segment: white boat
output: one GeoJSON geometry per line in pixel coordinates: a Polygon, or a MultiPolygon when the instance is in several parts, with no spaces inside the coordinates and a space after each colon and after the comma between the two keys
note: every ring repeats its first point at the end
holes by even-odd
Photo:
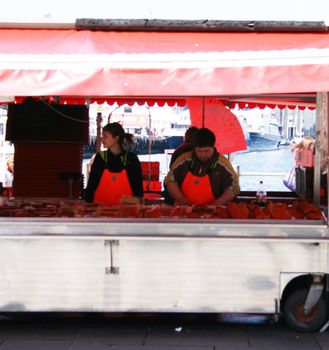
{"type": "Polygon", "coordinates": [[[249,148],[255,148],[259,149],[268,148],[275,148],[273,147],[279,148],[282,138],[280,132],[281,126],[276,123],[269,123],[267,128],[263,125],[258,128],[258,130],[252,129],[248,130],[249,138],[247,140],[247,144],[249,148]]]}
{"type": "Polygon", "coordinates": [[[270,112],[261,112],[258,110],[245,110],[241,111],[237,111],[233,112],[237,115],[244,133],[247,145],[249,150],[260,150],[280,148],[278,147],[286,141],[281,137],[282,132],[282,126],[279,124],[274,116],[272,116],[270,112]]]}

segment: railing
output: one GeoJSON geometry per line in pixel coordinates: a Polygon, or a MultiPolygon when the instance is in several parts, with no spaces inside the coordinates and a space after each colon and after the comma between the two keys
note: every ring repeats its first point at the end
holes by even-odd
{"type": "Polygon", "coordinates": [[[287,174],[286,173],[282,173],[278,172],[274,173],[273,172],[269,173],[265,172],[241,172],[240,167],[241,166],[237,166],[236,169],[237,174],[239,178],[242,176],[256,176],[261,177],[266,176],[266,177],[270,176],[277,177],[283,177],[287,174]]]}

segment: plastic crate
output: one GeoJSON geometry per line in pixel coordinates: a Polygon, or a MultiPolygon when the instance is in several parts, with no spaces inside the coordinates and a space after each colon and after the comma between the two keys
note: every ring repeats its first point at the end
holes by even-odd
{"type": "Polygon", "coordinates": [[[314,157],[313,150],[297,150],[295,156],[296,165],[298,166],[307,167],[314,167],[314,157]]]}
{"type": "Polygon", "coordinates": [[[148,181],[144,180],[143,183],[143,187],[144,191],[159,192],[162,190],[162,183],[159,181],[148,181]]]}
{"type": "Polygon", "coordinates": [[[160,162],[156,161],[152,162],[141,162],[142,170],[142,174],[143,180],[159,181],[160,169],[160,162]]]}

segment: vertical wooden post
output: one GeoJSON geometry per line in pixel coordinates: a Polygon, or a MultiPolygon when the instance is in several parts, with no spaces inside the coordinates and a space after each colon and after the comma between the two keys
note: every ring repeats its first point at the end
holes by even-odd
{"type": "MultiPolygon", "coordinates": [[[[316,98],[316,132],[315,153],[314,176],[313,201],[315,205],[320,205],[320,188],[321,172],[327,172],[328,168],[328,145],[329,125],[328,121],[329,115],[328,102],[329,98],[329,92],[318,92],[316,98]]],[[[328,187],[328,175],[327,177],[327,189],[328,187]]]]}

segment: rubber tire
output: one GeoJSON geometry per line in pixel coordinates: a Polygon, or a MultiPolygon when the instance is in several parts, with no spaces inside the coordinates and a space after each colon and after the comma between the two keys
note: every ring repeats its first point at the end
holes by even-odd
{"type": "Polygon", "coordinates": [[[306,298],[308,294],[308,290],[304,289],[300,289],[291,293],[287,298],[284,304],[283,308],[283,312],[286,323],[292,328],[297,331],[305,333],[310,332],[316,331],[320,329],[328,319],[328,315],[327,304],[323,298],[321,298],[317,305],[313,309],[310,314],[303,319],[301,314],[306,298]]]}

